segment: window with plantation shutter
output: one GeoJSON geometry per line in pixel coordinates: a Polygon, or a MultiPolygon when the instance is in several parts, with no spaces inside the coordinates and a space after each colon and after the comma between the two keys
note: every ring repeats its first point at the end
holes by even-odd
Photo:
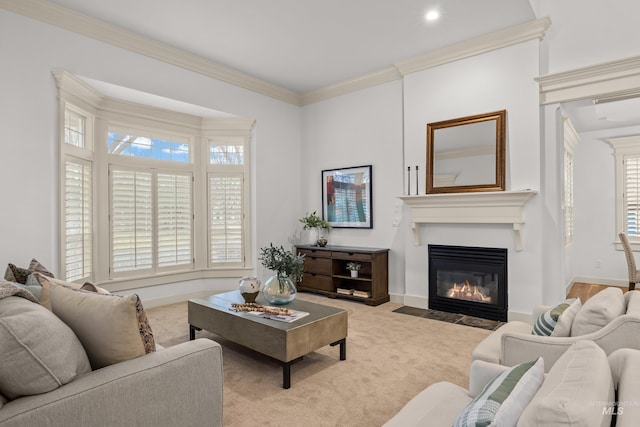
{"type": "Polygon", "coordinates": [[[151,172],[142,172],[116,169],[111,171],[111,205],[112,273],[147,270],[152,270],[153,242],[153,199],[152,176],[151,172]]]}
{"type": "Polygon", "coordinates": [[[163,101],[161,106],[153,106],[107,97],[97,88],[64,71],[54,70],[53,74],[58,88],[59,118],[60,248],[60,277],[79,283],[90,281],[113,290],[135,289],[139,287],[171,284],[200,279],[241,277],[251,272],[250,191],[250,149],[254,119],[222,116],[218,112],[197,107],[203,116],[184,113],[184,106],[163,101]],[[167,105],[176,105],[176,110],[166,109],[167,105]]]}
{"type": "Polygon", "coordinates": [[[192,178],[190,174],[175,174],[159,173],[157,177],[158,235],[158,256],[158,267],[189,266],[192,262],[192,207],[191,186],[192,178]]]}
{"type": "Polygon", "coordinates": [[[92,162],[69,158],[65,161],[64,182],[64,254],[65,276],[66,280],[71,281],[91,278],[92,274],[93,241],[92,218],[92,162]]]}
{"type": "Polygon", "coordinates": [[[580,141],[579,135],[567,117],[564,120],[564,184],[563,205],[564,227],[564,239],[565,245],[573,244],[575,227],[574,222],[574,149],[580,141]]]}
{"type": "Polygon", "coordinates": [[[626,155],[624,158],[624,205],[626,227],[626,232],[629,238],[640,238],[640,232],[638,223],[640,212],[640,155],[626,155]]]}
{"type": "Polygon", "coordinates": [[[640,135],[635,136],[623,137],[609,139],[608,142],[614,147],[616,166],[616,241],[618,233],[626,233],[632,246],[636,249],[640,249],[640,229],[638,224],[640,215],[640,135]]]}
{"type": "Polygon", "coordinates": [[[112,277],[127,276],[120,273],[166,270],[191,267],[193,261],[192,246],[192,175],[188,173],[174,173],[154,171],[126,170],[113,167],[111,173],[112,270],[112,277]]]}
{"type": "Polygon", "coordinates": [[[209,221],[210,261],[211,265],[222,264],[243,263],[243,180],[241,174],[224,174],[210,173],[208,181],[209,191],[209,221]]]}

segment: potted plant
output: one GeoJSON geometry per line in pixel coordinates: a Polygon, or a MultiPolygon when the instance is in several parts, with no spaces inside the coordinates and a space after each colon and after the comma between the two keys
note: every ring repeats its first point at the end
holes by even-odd
{"type": "Polygon", "coordinates": [[[361,266],[361,264],[357,262],[352,261],[347,263],[347,269],[351,271],[351,276],[354,277],[358,277],[358,271],[360,270],[361,266]]]}
{"type": "Polygon", "coordinates": [[[276,273],[276,274],[268,279],[261,290],[264,298],[271,304],[285,304],[291,302],[296,296],[297,290],[292,280],[301,281],[304,268],[304,255],[294,255],[291,251],[285,250],[283,246],[277,247],[271,243],[270,246],[261,248],[259,258],[263,267],[276,273]]]}
{"type": "Polygon", "coordinates": [[[311,244],[317,244],[321,246],[326,246],[327,241],[322,232],[322,230],[330,230],[331,226],[328,222],[319,217],[316,213],[316,211],[311,213],[307,213],[305,217],[304,217],[299,220],[303,225],[303,230],[312,230],[311,239],[311,244]]]}

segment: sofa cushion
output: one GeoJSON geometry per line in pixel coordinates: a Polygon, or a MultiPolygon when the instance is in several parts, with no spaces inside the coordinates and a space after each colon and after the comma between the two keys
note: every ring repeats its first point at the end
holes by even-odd
{"type": "Polygon", "coordinates": [[[609,287],[597,293],[586,301],[576,315],[571,328],[571,336],[582,336],[597,331],[625,312],[626,308],[623,293],[621,289],[617,287],[609,287]]]}
{"type": "Polygon", "coordinates": [[[640,316],[640,290],[635,290],[633,291],[629,291],[624,294],[626,309],[625,313],[640,316]]]}
{"type": "Polygon", "coordinates": [[[459,386],[449,382],[439,382],[429,386],[414,397],[392,418],[385,423],[382,427],[443,426],[451,426],[456,419],[458,415],[472,399],[469,397],[468,392],[459,386]]]}
{"type": "Polygon", "coordinates": [[[615,351],[608,356],[609,363],[611,368],[614,383],[617,390],[617,408],[610,407],[609,409],[617,413],[616,427],[637,427],[640,416],[640,402],[637,397],[640,396],[640,350],[624,348],[615,351]]]}
{"type": "Polygon", "coordinates": [[[511,426],[515,425],[524,409],[529,403],[538,390],[544,378],[544,362],[541,357],[536,360],[517,365],[503,372],[485,386],[481,393],[462,411],[452,426],[455,427],[500,425],[511,426]]]}
{"type": "Polygon", "coordinates": [[[609,426],[611,422],[611,414],[607,415],[603,410],[607,403],[614,401],[614,390],[611,372],[605,352],[592,341],[577,341],[561,356],[551,368],[538,392],[531,402],[524,411],[518,423],[518,427],[549,426],[563,426],[600,427],[609,426]]]}
{"type": "Polygon", "coordinates": [[[152,331],[138,295],[121,296],[112,294],[100,294],[72,288],[59,284],[57,280],[40,276],[39,280],[43,287],[41,294],[41,301],[47,301],[51,310],[75,332],[87,352],[91,365],[95,369],[144,355],[156,349],[152,331]]]}
{"type": "Polygon", "coordinates": [[[46,308],[20,297],[13,296],[0,299],[0,356],[2,360],[0,367],[0,393],[10,399],[14,399],[20,396],[39,394],[51,391],[73,380],[76,376],[91,371],[87,355],[78,339],[72,330],[46,308]]]}
{"type": "Polygon", "coordinates": [[[546,311],[540,315],[534,324],[532,330],[532,335],[547,336],[551,336],[551,335],[555,328],[559,318],[567,308],[571,305],[565,302],[558,305],[546,311]]]}
{"type": "Polygon", "coordinates": [[[557,337],[567,337],[571,335],[571,328],[574,320],[579,310],[581,309],[582,305],[580,298],[576,298],[572,300],[567,300],[567,302],[571,301],[569,307],[561,314],[557,320],[556,326],[550,336],[557,337]]]}

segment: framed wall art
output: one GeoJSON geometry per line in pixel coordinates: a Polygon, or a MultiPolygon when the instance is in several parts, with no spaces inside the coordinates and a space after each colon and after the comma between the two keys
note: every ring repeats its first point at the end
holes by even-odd
{"type": "Polygon", "coordinates": [[[322,170],[323,219],[336,228],[372,228],[372,165],[326,170],[322,170]]]}

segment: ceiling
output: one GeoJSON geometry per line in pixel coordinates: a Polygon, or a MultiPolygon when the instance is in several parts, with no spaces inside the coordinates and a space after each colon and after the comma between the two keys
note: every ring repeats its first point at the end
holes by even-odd
{"type": "Polygon", "coordinates": [[[241,0],[108,0],[49,0],[56,4],[167,44],[300,94],[388,68],[395,63],[429,51],[484,34],[536,19],[529,0],[241,0]],[[425,12],[437,8],[442,16],[437,22],[427,22],[424,18],[425,12]]]}

